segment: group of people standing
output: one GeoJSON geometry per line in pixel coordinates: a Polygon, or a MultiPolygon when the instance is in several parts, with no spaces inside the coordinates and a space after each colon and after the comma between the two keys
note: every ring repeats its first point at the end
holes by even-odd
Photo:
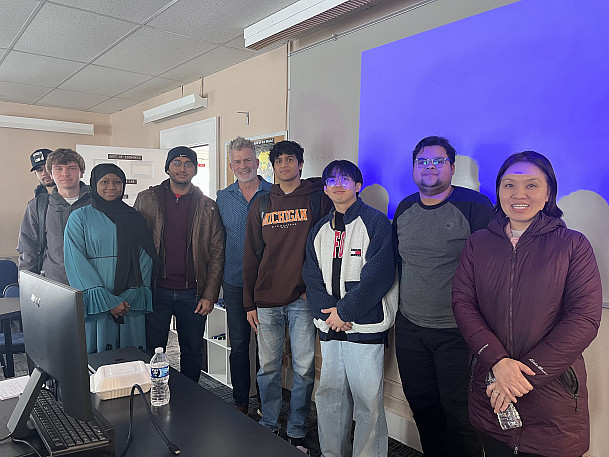
{"type": "Polygon", "coordinates": [[[49,175],[36,171],[42,186],[51,189],[44,212],[39,200],[42,188],[28,205],[19,237],[20,268],[36,271],[85,291],[87,347],[90,353],[128,345],[151,349],[166,345],[171,315],[176,316],[182,371],[197,382],[200,375],[204,324],[222,288],[227,313],[231,350],[230,361],[235,407],[247,414],[251,383],[249,346],[252,327],[257,336],[261,425],[280,434],[279,414],[282,400],[281,376],[285,334],[288,330],[293,379],[286,431],[289,441],[304,452],[315,373],[315,335],[319,336],[322,357],[321,374],[315,400],[321,451],[324,456],[387,456],[388,434],[383,401],[384,355],[389,329],[395,325],[395,348],[404,393],[412,411],[426,457],[581,456],[589,446],[586,376],[582,353],[595,337],[600,322],[602,298],[600,277],[590,242],[581,234],[566,228],[556,203],[557,181],[550,161],[539,153],[528,151],[509,156],[496,175],[496,207],[480,192],[452,185],[456,151],[446,139],[434,136],[422,139],[413,150],[413,179],[419,191],[402,200],[391,223],[383,213],[365,204],[358,195],[364,183],[360,168],[346,160],[332,161],[318,178],[301,179],[305,150],[295,141],[280,141],[269,151],[276,184],[272,185],[257,175],[258,161],[252,141],[239,137],[229,144],[230,167],[237,180],[210,200],[191,182],[197,170],[197,155],[186,146],[170,149],[165,168],[170,179],[139,194],[133,209],[122,201],[127,179],[118,166],[104,163],[91,170],[91,187],[80,182],[85,164],[76,152],[64,149],[32,153],[32,170],[44,165],[49,175]],[[496,414],[515,406],[523,423],[519,428],[503,429],[496,414]]]}

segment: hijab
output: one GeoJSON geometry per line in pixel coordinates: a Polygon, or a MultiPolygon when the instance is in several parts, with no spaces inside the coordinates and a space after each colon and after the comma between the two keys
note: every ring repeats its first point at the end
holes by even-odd
{"type": "Polygon", "coordinates": [[[116,225],[117,241],[117,257],[113,295],[118,295],[129,288],[142,286],[143,282],[140,266],[140,246],[148,253],[156,265],[158,265],[158,258],[151,234],[144,218],[139,212],[124,202],[123,197],[125,191],[126,177],[121,168],[111,163],[104,163],[96,166],[91,170],[90,189],[93,207],[102,212],[116,225]],[[107,201],[97,193],[97,182],[108,174],[115,174],[122,180],[123,187],[120,197],[112,201],[107,201]]]}

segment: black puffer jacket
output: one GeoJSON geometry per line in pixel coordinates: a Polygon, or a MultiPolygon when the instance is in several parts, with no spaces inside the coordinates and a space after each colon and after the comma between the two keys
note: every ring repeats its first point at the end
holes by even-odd
{"type": "Polygon", "coordinates": [[[453,283],[453,309],[457,323],[473,354],[471,367],[472,377],[469,398],[470,420],[476,428],[522,452],[558,457],[581,456],[589,448],[589,423],[585,368],[582,352],[596,336],[600,321],[602,308],[601,280],[592,248],[585,236],[567,228],[561,219],[548,217],[539,212],[514,249],[505,232],[507,218],[491,220],[487,229],[476,232],[467,241],[453,283]],[[524,424],[521,428],[505,431],[500,428],[485,391],[485,377],[493,365],[506,356],[515,359],[530,367],[537,375],[527,376],[534,389],[519,399],[516,405],[524,424]]]}

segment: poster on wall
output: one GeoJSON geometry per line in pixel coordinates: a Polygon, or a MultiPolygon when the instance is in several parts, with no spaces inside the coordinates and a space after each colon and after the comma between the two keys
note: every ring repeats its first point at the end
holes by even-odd
{"type": "MultiPolygon", "coordinates": [[[[256,156],[259,160],[258,174],[270,183],[274,183],[274,174],[272,165],[269,158],[270,151],[275,144],[286,139],[286,132],[278,132],[276,133],[246,138],[254,142],[256,156]]],[[[226,172],[228,176],[230,170],[229,166],[228,147],[230,142],[225,143],[226,167],[226,172]]],[[[231,177],[226,176],[226,182],[234,182],[236,181],[231,172],[231,177]]]]}
{"type": "Polygon", "coordinates": [[[167,177],[164,168],[167,150],[161,149],[153,149],[84,145],[77,145],[76,150],[83,158],[85,162],[85,171],[82,181],[89,185],[90,180],[90,173],[92,168],[101,163],[113,163],[121,168],[125,174],[127,179],[123,199],[128,205],[133,205],[136,197],[139,192],[159,183],[167,177]]]}

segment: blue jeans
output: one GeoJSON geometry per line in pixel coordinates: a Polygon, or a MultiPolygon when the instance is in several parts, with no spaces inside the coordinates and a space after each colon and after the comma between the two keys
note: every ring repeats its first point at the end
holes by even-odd
{"type": "Polygon", "coordinates": [[[257,336],[260,362],[260,368],[257,375],[261,399],[263,416],[259,423],[268,429],[275,430],[279,428],[278,419],[282,402],[281,371],[283,348],[286,326],[289,331],[294,378],[292,388],[287,427],[288,436],[296,438],[304,438],[307,432],[307,419],[310,413],[311,396],[314,382],[314,373],[315,330],[309,307],[305,299],[300,298],[290,304],[281,307],[257,309],[259,323],[257,336]]]}
{"type": "Polygon", "coordinates": [[[383,390],[384,370],[384,344],[362,344],[345,341],[321,341],[322,358],[321,377],[315,400],[318,417],[318,427],[320,447],[324,457],[386,457],[388,452],[388,432],[384,408],[383,390]],[[355,420],[355,428],[353,446],[351,446],[350,439],[353,420],[355,420]]]}
{"type": "Polygon", "coordinates": [[[146,342],[148,351],[153,351],[157,347],[166,348],[172,314],[176,316],[176,322],[180,352],[180,361],[181,373],[198,383],[202,366],[204,343],[203,337],[206,317],[194,312],[198,303],[196,289],[174,290],[157,287],[153,292],[153,312],[146,315],[146,342]]]}
{"type": "Polygon", "coordinates": [[[250,370],[249,347],[252,329],[247,319],[247,314],[244,308],[243,301],[243,288],[230,285],[224,282],[222,286],[228,325],[229,340],[231,349],[230,356],[230,364],[231,380],[233,388],[233,398],[237,406],[244,406],[248,405],[249,399],[249,392],[251,383],[250,374],[250,370]]]}

